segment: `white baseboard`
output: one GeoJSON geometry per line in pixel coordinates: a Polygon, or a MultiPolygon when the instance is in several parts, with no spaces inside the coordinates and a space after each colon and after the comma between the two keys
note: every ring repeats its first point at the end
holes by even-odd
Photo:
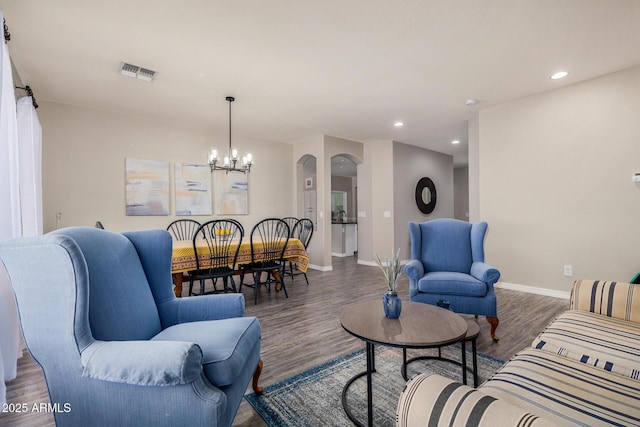
{"type": "Polygon", "coordinates": [[[331,255],[335,257],[348,257],[356,255],[354,253],[350,254],[344,253],[333,253],[332,251],[331,255]]]}
{"type": "Polygon", "coordinates": [[[308,268],[316,270],[325,272],[327,271],[331,271],[333,270],[332,266],[322,266],[311,264],[309,264],[308,268]]]}
{"type": "Polygon", "coordinates": [[[498,288],[512,290],[534,294],[559,298],[568,300],[570,297],[570,292],[564,291],[553,290],[549,289],[536,287],[525,285],[515,284],[504,282],[497,282],[494,286],[498,288]]]}
{"type": "MultiPolygon", "coordinates": [[[[377,263],[374,261],[358,260],[357,263],[358,264],[369,266],[379,267],[377,263]]],[[[400,263],[401,266],[403,266],[411,260],[401,260],[400,263]]],[[[404,270],[402,270],[402,273],[404,273],[404,270]]]]}

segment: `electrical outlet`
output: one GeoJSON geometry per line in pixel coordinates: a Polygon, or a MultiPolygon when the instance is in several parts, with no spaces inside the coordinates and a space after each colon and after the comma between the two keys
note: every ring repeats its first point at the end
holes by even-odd
{"type": "Polygon", "coordinates": [[[572,277],[573,276],[572,267],[571,265],[565,265],[564,268],[564,276],[568,277],[572,277]]]}

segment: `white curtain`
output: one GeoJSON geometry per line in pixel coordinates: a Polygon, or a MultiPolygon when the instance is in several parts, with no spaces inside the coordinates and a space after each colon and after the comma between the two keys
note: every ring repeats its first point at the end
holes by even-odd
{"type": "Polygon", "coordinates": [[[29,237],[41,235],[43,231],[42,204],[42,181],[41,174],[42,130],[31,96],[19,98],[17,105],[18,167],[19,207],[19,215],[21,226],[21,237],[29,237]]]}
{"type": "MultiPolygon", "coordinates": [[[[0,41],[1,49],[0,62],[0,240],[15,237],[24,237],[42,234],[41,135],[41,128],[30,97],[21,98],[16,106],[11,63],[7,44],[0,41]]],[[[15,378],[17,373],[17,359],[22,355],[18,316],[14,296],[4,269],[0,263],[0,403],[6,402],[6,389],[5,382],[15,378]]],[[[0,9],[0,22],[3,13],[0,9]]]]}

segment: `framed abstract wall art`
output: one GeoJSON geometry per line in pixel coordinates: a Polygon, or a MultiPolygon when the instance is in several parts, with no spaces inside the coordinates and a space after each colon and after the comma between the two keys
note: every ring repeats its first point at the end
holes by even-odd
{"type": "Polygon", "coordinates": [[[169,215],[170,208],[169,181],[169,162],[164,161],[137,159],[127,158],[125,162],[125,181],[126,215],[131,216],[160,215],[169,215]]]}
{"type": "Polygon", "coordinates": [[[211,179],[211,173],[209,165],[188,164],[183,163],[174,165],[175,193],[175,210],[176,215],[212,215],[211,179]]]}
{"type": "Polygon", "coordinates": [[[215,199],[215,211],[216,215],[244,215],[248,214],[248,174],[233,171],[226,173],[221,172],[215,173],[214,180],[215,189],[214,193],[215,199]]]}

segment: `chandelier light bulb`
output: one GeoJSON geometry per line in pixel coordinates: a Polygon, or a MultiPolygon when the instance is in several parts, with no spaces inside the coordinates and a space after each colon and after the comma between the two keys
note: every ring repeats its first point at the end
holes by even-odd
{"type": "Polygon", "coordinates": [[[217,149],[212,147],[210,150],[209,155],[209,163],[213,163],[218,161],[218,154],[217,149]]]}

